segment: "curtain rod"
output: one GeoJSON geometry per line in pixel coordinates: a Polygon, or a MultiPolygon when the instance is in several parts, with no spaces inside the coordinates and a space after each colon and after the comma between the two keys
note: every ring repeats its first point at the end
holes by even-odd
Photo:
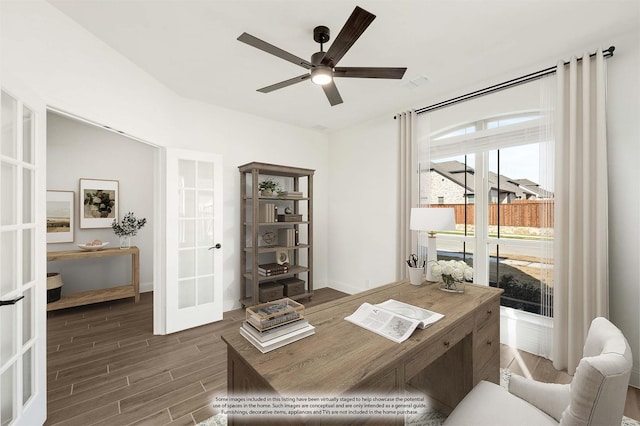
{"type": "MultiPolygon", "coordinates": [[[[554,66],[535,72],[504,82],[482,89],[463,95],[422,108],[415,110],[416,114],[420,114],[438,109],[481,96],[531,81],[556,72],[557,66],[554,66]]],[[[605,58],[613,56],[615,46],[611,46],[602,52],[605,58]]],[[[597,53],[593,53],[589,55],[592,57],[597,53]]],[[[577,61],[581,61],[583,59],[578,57],[577,61]]],[[[563,64],[568,65],[569,61],[563,64]]],[[[395,114],[393,119],[396,119],[395,114]]]]}

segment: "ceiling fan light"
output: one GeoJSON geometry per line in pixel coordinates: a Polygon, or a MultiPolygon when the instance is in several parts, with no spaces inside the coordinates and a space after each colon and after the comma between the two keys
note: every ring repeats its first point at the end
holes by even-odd
{"type": "Polygon", "coordinates": [[[323,66],[316,66],[310,71],[311,77],[312,82],[318,85],[325,85],[331,82],[333,77],[332,71],[329,67],[323,66]]]}

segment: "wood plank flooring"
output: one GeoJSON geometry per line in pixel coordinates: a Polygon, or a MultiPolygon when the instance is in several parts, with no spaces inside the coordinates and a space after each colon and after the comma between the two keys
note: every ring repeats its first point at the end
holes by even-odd
{"type": "MultiPolygon", "coordinates": [[[[226,394],[226,348],[219,336],[237,329],[244,318],[244,310],[225,312],[223,321],[166,336],[153,336],[153,316],[152,293],[143,293],[139,305],[127,299],[50,312],[47,321],[47,360],[48,400],[46,425],[194,425],[216,414],[210,407],[213,397],[226,394]]],[[[567,383],[571,378],[565,373],[554,370],[549,361],[502,345],[501,350],[501,366],[519,374],[549,382],[567,383]]],[[[624,415],[640,420],[640,391],[630,387],[624,415]]],[[[345,294],[329,288],[316,290],[312,301],[302,301],[307,307],[346,296],[345,294]]]]}

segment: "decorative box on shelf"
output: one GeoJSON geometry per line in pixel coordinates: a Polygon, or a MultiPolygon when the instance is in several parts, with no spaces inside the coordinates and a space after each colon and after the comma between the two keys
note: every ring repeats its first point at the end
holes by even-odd
{"type": "Polygon", "coordinates": [[[284,287],[283,284],[270,281],[267,282],[263,282],[259,284],[259,298],[260,302],[267,302],[282,298],[284,296],[283,291],[284,287]]]}
{"type": "Polygon", "coordinates": [[[301,294],[305,293],[305,281],[301,279],[294,277],[286,278],[276,281],[276,282],[284,286],[283,291],[285,297],[295,296],[301,294]]]}
{"type": "Polygon", "coordinates": [[[278,214],[277,217],[278,222],[300,222],[304,219],[302,219],[302,214],[278,214]]]}
{"type": "Polygon", "coordinates": [[[259,330],[264,330],[293,321],[304,318],[304,305],[287,298],[284,298],[270,302],[261,304],[251,307],[246,307],[246,320],[256,327],[259,330]]]}

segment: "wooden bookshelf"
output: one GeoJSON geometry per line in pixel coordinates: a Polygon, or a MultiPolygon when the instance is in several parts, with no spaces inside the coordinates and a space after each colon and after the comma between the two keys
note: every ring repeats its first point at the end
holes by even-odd
{"type": "Polygon", "coordinates": [[[240,194],[241,206],[240,210],[241,236],[241,258],[240,267],[241,287],[241,302],[244,307],[259,305],[259,284],[265,282],[290,277],[305,279],[305,293],[287,297],[296,300],[313,297],[313,180],[314,170],[265,163],[253,162],[239,166],[240,176],[240,194]],[[303,232],[307,239],[295,245],[283,245],[281,241],[273,245],[264,244],[261,238],[264,231],[284,228],[294,229],[296,233],[303,232]],[[288,222],[265,222],[260,220],[260,206],[266,203],[278,204],[278,214],[281,208],[290,207],[292,214],[304,214],[303,220],[288,222]],[[258,265],[262,262],[273,262],[275,253],[281,250],[288,250],[291,254],[288,273],[271,276],[261,276],[258,272],[258,265]],[[300,197],[283,195],[262,196],[258,188],[259,183],[266,177],[274,178],[281,182],[284,190],[304,193],[300,197]]]}

